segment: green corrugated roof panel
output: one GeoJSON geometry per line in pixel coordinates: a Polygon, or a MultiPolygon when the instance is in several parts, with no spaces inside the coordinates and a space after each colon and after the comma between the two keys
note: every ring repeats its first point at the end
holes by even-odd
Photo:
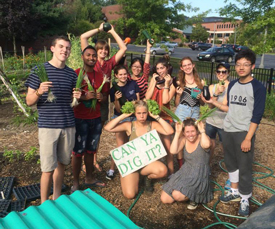
{"type": "Polygon", "coordinates": [[[39,206],[31,206],[21,212],[11,212],[4,218],[0,219],[0,229],[58,229],[90,229],[88,228],[97,229],[132,229],[141,228],[136,225],[119,210],[106,200],[88,188],[84,191],[76,191],[70,195],[62,195],[56,201],[48,200],[39,206]]]}

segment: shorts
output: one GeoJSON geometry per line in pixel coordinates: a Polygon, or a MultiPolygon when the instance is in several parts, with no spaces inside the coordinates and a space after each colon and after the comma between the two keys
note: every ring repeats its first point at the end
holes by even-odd
{"type": "Polygon", "coordinates": [[[216,139],[216,136],[218,132],[218,134],[220,143],[221,141],[222,143],[222,135],[223,129],[219,128],[207,123],[206,121],[206,128],[205,126],[206,136],[207,134],[210,138],[211,139],[216,139]]]}
{"type": "Polygon", "coordinates": [[[189,117],[194,118],[197,120],[198,119],[199,119],[200,112],[200,108],[199,106],[191,107],[187,105],[183,104],[179,104],[176,109],[175,113],[179,118],[182,122],[183,121],[187,118],[189,117]]]}
{"type": "MultiPolygon", "coordinates": [[[[128,117],[119,122],[120,123],[127,122],[131,122],[136,120],[136,118],[134,115],[133,117],[131,116],[129,117],[128,117]]],[[[120,116],[117,115],[114,115],[114,117],[113,115],[111,119],[114,119],[120,116]]]]}
{"type": "Polygon", "coordinates": [[[74,146],[75,140],[75,127],[69,127],[71,128],[59,129],[43,128],[39,128],[38,133],[40,149],[40,160],[41,168],[42,172],[50,172],[54,171],[57,167],[59,162],[64,165],[70,164],[71,157],[71,153],[74,146]]]}
{"type": "Polygon", "coordinates": [[[76,124],[75,145],[73,149],[73,155],[78,156],[76,157],[81,157],[83,156],[85,152],[90,153],[96,153],[99,143],[100,138],[102,131],[101,117],[97,117],[99,118],[91,119],[81,119],[75,118],[76,124]]]}
{"type": "Polygon", "coordinates": [[[108,120],[109,112],[109,101],[107,100],[106,102],[102,102],[100,105],[100,109],[101,117],[102,122],[106,122],[108,120]]]}

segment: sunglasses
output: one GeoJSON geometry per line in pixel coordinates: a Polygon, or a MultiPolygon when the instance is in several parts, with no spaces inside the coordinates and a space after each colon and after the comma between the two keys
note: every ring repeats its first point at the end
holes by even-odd
{"type": "Polygon", "coordinates": [[[221,70],[217,70],[216,73],[221,74],[219,73],[226,74],[228,72],[226,70],[222,71],[221,70]]]}

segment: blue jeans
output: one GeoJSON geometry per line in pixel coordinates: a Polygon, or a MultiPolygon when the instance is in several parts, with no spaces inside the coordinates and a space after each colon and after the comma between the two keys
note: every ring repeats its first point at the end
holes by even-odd
{"type": "Polygon", "coordinates": [[[210,138],[211,139],[216,139],[216,135],[218,132],[219,139],[221,143],[222,141],[222,131],[224,130],[214,126],[213,127],[210,123],[209,125],[206,121],[206,128],[205,126],[206,136],[207,134],[210,138]]]}
{"type": "Polygon", "coordinates": [[[189,117],[194,118],[197,120],[199,118],[200,110],[199,106],[191,107],[187,105],[183,104],[179,104],[176,109],[175,113],[179,118],[179,119],[183,121],[187,118],[189,117]]]}
{"type": "Polygon", "coordinates": [[[95,153],[98,147],[99,142],[102,131],[101,117],[97,117],[99,118],[91,119],[75,119],[76,123],[76,124],[75,145],[73,151],[75,156],[76,155],[83,155],[84,151],[89,151],[95,153]]]}
{"type": "MultiPolygon", "coordinates": [[[[131,122],[136,120],[136,117],[135,116],[131,116],[129,117],[128,117],[119,122],[120,123],[127,122],[131,122]]],[[[116,115],[113,115],[111,119],[114,119],[120,116],[116,115]]]]}

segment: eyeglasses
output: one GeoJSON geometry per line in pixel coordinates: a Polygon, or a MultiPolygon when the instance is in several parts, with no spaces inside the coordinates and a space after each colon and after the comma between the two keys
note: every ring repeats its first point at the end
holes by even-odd
{"type": "Polygon", "coordinates": [[[142,69],[142,67],[138,66],[132,66],[132,68],[137,69],[142,69]]]}
{"type": "Polygon", "coordinates": [[[182,68],[184,68],[192,66],[192,63],[190,63],[186,65],[182,65],[182,68]]]}
{"type": "Polygon", "coordinates": [[[243,64],[237,64],[234,66],[238,68],[242,66],[243,67],[247,68],[251,66],[253,64],[244,63],[246,64],[241,65],[243,64]]]}
{"type": "Polygon", "coordinates": [[[223,73],[221,74],[226,74],[228,72],[225,70],[217,70],[216,73],[218,74],[223,73]]]}

